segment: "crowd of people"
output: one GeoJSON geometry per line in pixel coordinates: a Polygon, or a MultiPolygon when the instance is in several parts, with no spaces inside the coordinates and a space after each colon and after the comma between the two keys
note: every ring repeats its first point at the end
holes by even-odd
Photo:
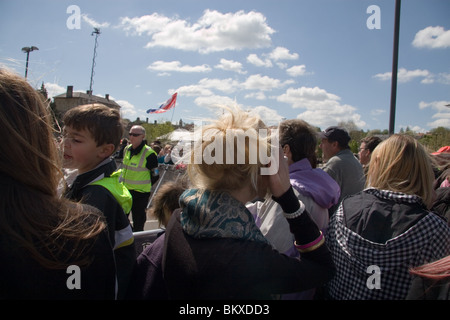
{"type": "Polygon", "coordinates": [[[440,155],[446,149],[430,154],[413,136],[394,134],[384,140],[372,137],[361,141],[357,158],[349,149],[350,135],[344,128],[333,126],[319,133],[307,122],[297,119],[281,121],[277,135],[265,134],[271,130],[257,117],[236,107],[225,107],[221,116],[202,128],[201,139],[189,153],[185,179],[163,183],[154,196],[150,209],[152,215],[158,219],[162,230],[157,239],[136,256],[134,234],[144,230],[150,194],[158,177],[157,168],[160,163],[173,164],[170,145],[162,145],[156,141],[147,146],[145,127],[133,125],[125,135],[118,111],[99,104],[82,105],[68,110],[63,117],[62,142],[55,143],[54,118],[40,95],[23,78],[0,68],[0,131],[5,141],[0,146],[0,257],[0,299],[116,299],[163,300],[222,299],[359,300],[450,299],[450,259],[449,160],[443,162],[440,155]],[[322,149],[324,164],[319,169],[316,154],[317,144],[322,149]],[[206,153],[217,161],[193,161],[206,153]],[[121,159],[119,168],[114,154],[121,159]]]}

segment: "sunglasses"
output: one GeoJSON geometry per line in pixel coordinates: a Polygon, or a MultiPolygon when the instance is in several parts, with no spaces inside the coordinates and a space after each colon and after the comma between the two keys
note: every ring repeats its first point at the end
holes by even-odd
{"type": "Polygon", "coordinates": [[[137,137],[143,134],[135,133],[129,133],[130,136],[137,137]]]}

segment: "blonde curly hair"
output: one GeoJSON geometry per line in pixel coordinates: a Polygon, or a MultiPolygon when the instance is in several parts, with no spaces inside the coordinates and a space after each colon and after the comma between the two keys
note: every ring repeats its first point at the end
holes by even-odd
{"type": "Polygon", "coordinates": [[[230,191],[240,189],[243,185],[250,184],[256,192],[258,184],[261,168],[267,165],[271,150],[271,139],[270,130],[258,116],[246,112],[236,107],[222,107],[225,111],[218,120],[212,120],[212,123],[201,128],[201,135],[202,139],[196,142],[187,169],[190,180],[193,186],[202,189],[230,191]]]}

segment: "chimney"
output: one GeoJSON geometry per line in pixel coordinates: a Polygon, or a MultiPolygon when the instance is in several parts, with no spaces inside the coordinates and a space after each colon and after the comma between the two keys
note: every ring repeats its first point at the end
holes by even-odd
{"type": "Polygon", "coordinates": [[[105,94],[105,98],[109,101],[109,94],[105,94]]]}
{"type": "Polygon", "coordinates": [[[67,86],[66,98],[72,98],[73,96],[73,86],[67,86]]]}

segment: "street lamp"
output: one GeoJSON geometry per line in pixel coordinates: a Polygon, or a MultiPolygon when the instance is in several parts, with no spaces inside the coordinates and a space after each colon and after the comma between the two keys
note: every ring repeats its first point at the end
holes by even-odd
{"type": "Polygon", "coordinates": [[[98,44],[98,37],[101,33],[99,28],[94,28],[94,30],[91,34],[92,37],[95,33],[95,41],[93,58],[92,63],[91,74],[89,92],[89,96],[93,95],[92,94],[92,90],[94,73],[95,61],[96,55],[96,51],[98,44]]]}
{"type": "Polygon", "coordinates": [[[29,54],[30,52],[36,50],[40,50],[37,47],[33,46],[29,47],[24,47],[23,46],[22,51],[27,53],[26,63],[25,78],[26,80],[27,76],[28,70],[29,54]]]}

